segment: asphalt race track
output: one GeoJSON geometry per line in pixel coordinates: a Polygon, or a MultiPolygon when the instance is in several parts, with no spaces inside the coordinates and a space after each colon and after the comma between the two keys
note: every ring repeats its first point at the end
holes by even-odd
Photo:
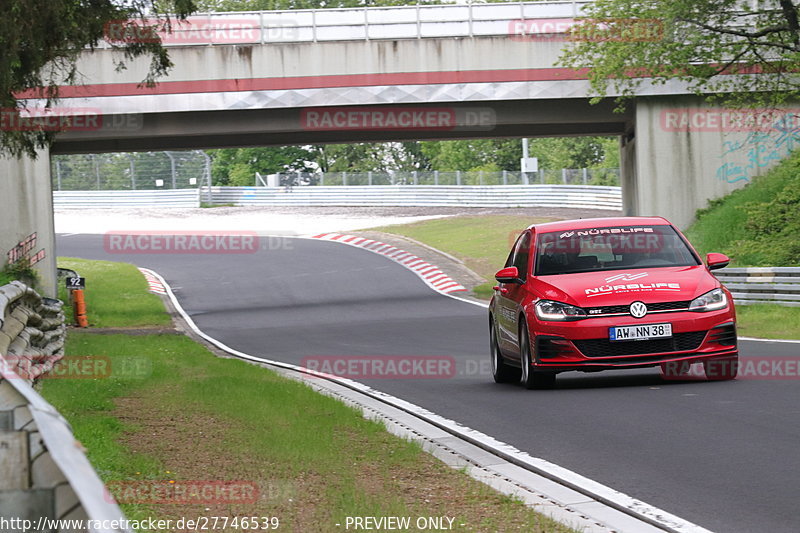
{"type": "MultiPolygon", "coordinates": [[[[274,238],[259,253],[239,255],[130,255],[106,253],[101,235],[58,236],[58,256],[133,262],[161,273],[201,330],[232,347],[253,355],[301,365],[319,356],[454,357],[457,372],[442,373],[422,379],[370,379],[348,376],[461,423],[719,533],[796,532],[800,484],[800,383],[795,379],[740,379],[730,382],[662,382],[658,370],[560,374],[554,391],[528,391],[518,385],[496,385],[490,377],[486,309],[434,293],[410,271],[377,254],[331,242],[274,238]]],[[[742,358],[798,356],[800,345],[741,341],[742,358]]]]}

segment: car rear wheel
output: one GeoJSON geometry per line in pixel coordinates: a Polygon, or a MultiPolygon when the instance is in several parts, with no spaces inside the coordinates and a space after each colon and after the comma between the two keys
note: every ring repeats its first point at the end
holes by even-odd
{"type": "Polygon", "coordinates": [[[505,383],[517,381],[520,377],[520,373],[519,369],[509,365],[505,360],[501,354],[498,346],[494,324],[490,322],[490,348],[492,372],[493,378],[496,383],[505,383]]]}
{"type": "Polygon", "coordinates": [[[737,355],[721,357],[705,360],[703,364],[707,380],[717,381],[732,380],[738,375],[738,353],[737,355]]]}
{"type": "Polygon", "coordinates": [[[551,388],[555,385],[556,376],[556,372],[538,371],[533,368],[531,364],[532,361],[529,334],[523,318],[523,324],[520,331],[521,372],[521,380],[523,385],[528,389],[542,389],[551,388]]]}

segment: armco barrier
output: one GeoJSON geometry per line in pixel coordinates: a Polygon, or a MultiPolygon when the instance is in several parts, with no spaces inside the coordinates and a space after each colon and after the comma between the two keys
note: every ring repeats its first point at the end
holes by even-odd
{"type": "Polygon", "coordinates": [[[716,277],[730,290],[737,304],[769,303],[790,306],[800,307],[800,267],[751,267],[747,268],[728,268],[715,272],[716,277]]]}
{"type": "Polygon", "coordinates": [[[89,520],[120,524],[124,517],[119,507],[108,498],[104,485],[93,469],[64,418],[33,389],[31,385],[11,372],[0,368],[0,517],[7,519],[30,520],[33,525],[42,525],[42,529],[28,528],[29,531],[85,531],[89,532],[112,531],[125,532],[129,529],[61,528],[53,527],[51,520],[89,520]]]}
{"type": "Polygon", "coordinates": [[[0,412],[0,517],[10,525],[3,526],[3,531],[130,531],[125,529],[108,529],[69,527],[55,527],[52,520],[99,520],[119,522],[124,518],[118,506],[107,498],[104,486],[91,466],[63,417],[33,389],[30,380],[49,371],[63,353],[65,330],[61,302],[39,296],[34,290],[19,282],[0,287],[0,412]]]}
{"type": "MultiPolygon", "coordinates": [[[[211,204],[233,204],[242,206],[319,205],[348,206],[443,206],[466,207],[563,207],[616,210],[622,210],[621,188],[611,186],[531,185],[487,186],[436,186],[408,185],[382,186],[331,186],[261,187],[211,187],[211,204]]],[[[206,188],[201,188],[201,198],[206,199],[208,195],[206,188]]]]}
{"type": "Polygon", "coordinates": [[[85,208],[112,208],[147,207],[193,208],[201,206],[197,189],[179,189],[175,190],[118,190],[96,191],[53,191],[53,204],[55,209],[85,208]]]}

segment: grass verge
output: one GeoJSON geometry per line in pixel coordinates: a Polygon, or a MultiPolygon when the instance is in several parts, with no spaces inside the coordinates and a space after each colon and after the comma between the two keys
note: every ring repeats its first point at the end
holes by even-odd
{"type": "Polygon", "coordinates": [[[786,307],[768,304],[757,304],[755,305],[741,305],[736,308],[737,314],[737,325],[739,335],[744,336],[777,339],[800,339],[800,307],[786,307]]]}
{"type": "MultiPolygon", "coordinates": [[[[87,308],[87,316],[92,327],[117,327],[162,326],[171,325],[171,319],[165,310],[163,304],[157,295],[149,293],[147,283],[136,267],[130,264],[59,257],[57,266],[74,270],[88,281],[84,292],[87,308]]],[[[66,288],[59,286],[59,298],[66,302],[66,288]]],[[[72,321],[72,308],[65,306],[68,321],[72,321]]]]}
{"type": "Polygon", "coordinates": [[[417,222],[410,224],[388,226],[372,229],[404,236],[418,241],[454,256],[463,261],[465,265],[480,276],[489,281],[477,286],[473,290],[476,297],[488,299],[492,293],[491,287],[495,285],[494,275],[504,264],[510,250],[520,232],[531,224],[546,222],[552,219],[504,215],[451,217],[417,222]]]}
{"type": "MultiPolygon", "coordinates": [[[[453,517],[454,529],[469,531],[524,531],[563,532],[571,530],[447,466],[423,452],[418,445],[390,435],[381,424],[364,419],[360,412],[303,385],[239,360],[218,357],[190,339],[178,334],[139,335],[101,334],[89,330],[69,332],[66,354],[103,358],[110,361],[110,373],[90,379],[43,379],[42,394],[69,420],[78,439],[87,447],[89,458],[104,481],[161,487],[182,486],[191,482],[211,483],[236,480],[257,486],[256,501],[214,498],[197,502],[148,503],[147,499],[122,504],[130,519],[156,518],[277,516],[284,531],[342,531],[347,516],[453,517]]],[[[163,317],[152,312],[150,322],[125,315],[151,307],[140,301],[150,299],[136,278],[142,276],[128,264],[79,262],[70,266],[88,277],[98,294],[108,294],[107,283],[114,283],[114,294],[132,303],[122,310],[107,297],[93,301],[93,312],[108,319],[103,323],[111,328],[138,322],[144,327],[162,325],[163,317]],[[105,269],[104,281],[93,274],[105,269]]],[[[219,530],[241,531],[233,526],[219,530]]]]}

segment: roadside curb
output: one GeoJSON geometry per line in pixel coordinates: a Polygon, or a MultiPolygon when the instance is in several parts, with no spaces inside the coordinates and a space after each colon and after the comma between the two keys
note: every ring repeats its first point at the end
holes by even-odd
{"type": "Polygon", "coordinates": [[[355,381],[324,374],[296,365],[259,358],[233,349],[202,331],[181,306],[168,284],[155,271],[143,270],[161,281],[167,292],[165,299],[190,332],[230,356],[270,368],[328,394],[336,396],[362,410],[365,416],[378,418],[405,437],[421,442],[425,449],[455,468],[463,468],[473,477],[502,492],[522,498],[526,503],[559,521],[587,532],[621,532],[644,533],[669,531],[675,533],[711,533],[706,529],[554,464],[531,456],[493,438],[403,400],[373,389],[355,381]]]}
{"type": "Polygon", "coordinates": [[[446,274],[437,266],[409,252],[387,243],[355,235],[336,233],[324,233],[310,237],[314,239],[335,242],[360,248],[386,257],[397,263],[416,274],[426,284],[438,292],[445,294],[466,291],[465,287],[446,274]]]}

